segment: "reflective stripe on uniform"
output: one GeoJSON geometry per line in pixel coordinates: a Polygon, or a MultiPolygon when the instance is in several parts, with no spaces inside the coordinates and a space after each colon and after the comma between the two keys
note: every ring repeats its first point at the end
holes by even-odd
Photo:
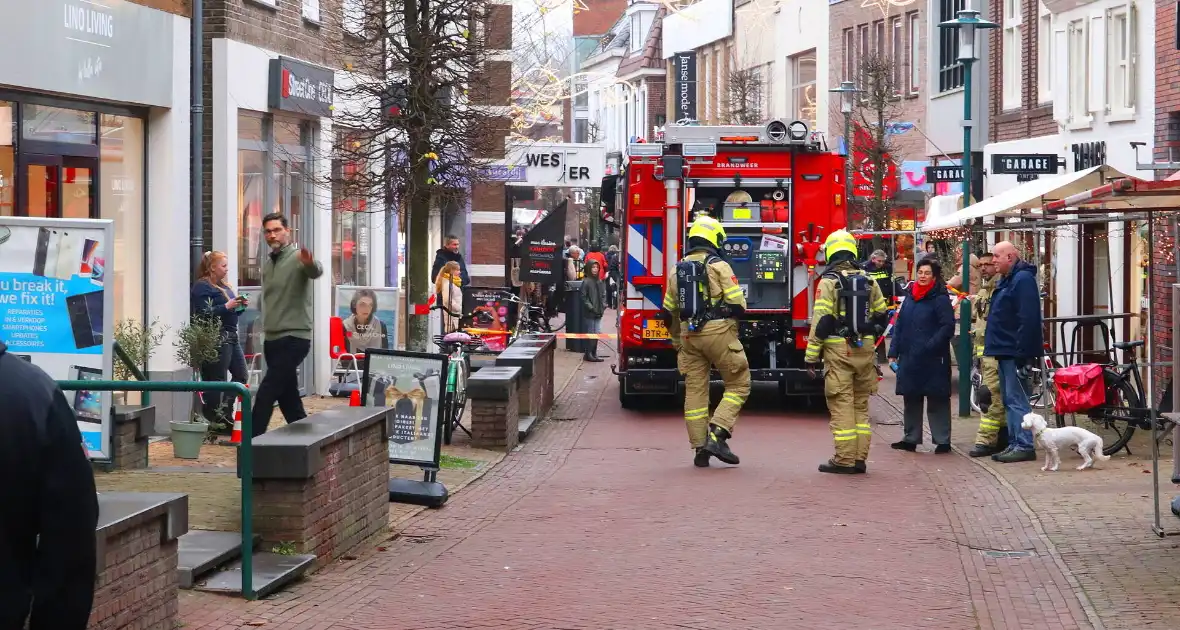
{"type": "Polygon", "coordinates": [[[729,402],[734,405],[741,406],[744,404],[744,398],[736,394],[730,393],[725,393],[722,398],[722,402],[729,402]]]}
{"type": "Polygon", "coordinates": [[[844,430],[833,430],[833,434],[835,441],[848,441],[857,439],[856,430],[854,429],[848,429],[844,430]]]}
{"type": "Polygon", "coordinates": [[[834,305],[832,301],[828,299],[817,298],[814,302],[812,312],[812,317],[827,315],[831,314],[834,305]]]}
{"type": "Polygon", "coordinates": [[[677,300],[671,291],[666,292],[663,300],[663,308],[670,311],[674,310],[677,306],[677,300]]]}
{"type": "Polygon", "coordinates": [[[858,423],[856,426],[856,432],[860,435],[872,435],[871,425],[866,423],[858,423]]]}
{"type": "Polygon", "coordinates": [[[998,429],[1002,428],[1002,424],[996,421],[990,419],[985,416],[980,419],[980,426],[989,428],[998,429]]]}
{"type": "Polygon", "coordinates": [[[686,409],[684,413],[685,420],[690,420],[708,416],[708,408],[701,408],[688,410],[686,409]]]}
{"type": "Polygon", "coordinates": [[[742,289],[740,285],[734,285],[724,290],[723,295],[724,298],[738,298],[744,296],[742,289]]]}

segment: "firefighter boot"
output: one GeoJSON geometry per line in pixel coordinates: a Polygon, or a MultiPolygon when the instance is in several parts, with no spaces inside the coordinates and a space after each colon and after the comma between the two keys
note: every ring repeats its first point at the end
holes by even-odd
{"type": "Polygon", "coordinates": [[[727,443],[730,433],[725,429],[713,424],[710,424],[706,443],[703,450],[723,462],[732,465],[738,465],[740,461],[738,456],[731,451],[727,443]]]}
{"type": "Polygon", "coordinates": [[[702,447],[695,450],[695,454],[693,462],[695,467],[709,467],[710,463],[711,454],[702,447]]]}
{"type": "Polygon", "coordinates": [[[819,472],[841,474],[857,474],[860,472],[855,465],[853,466],[845,466],[837,464],[832,458],[825,463],[820,464],[818,468],[819,472]]]}

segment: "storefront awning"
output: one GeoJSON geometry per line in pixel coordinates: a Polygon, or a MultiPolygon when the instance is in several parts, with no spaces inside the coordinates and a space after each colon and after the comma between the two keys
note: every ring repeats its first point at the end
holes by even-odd
{"type": "MultiPolygon", "coordinates": [[[[955,227],[973,219],[1006,215],[1024,209],[1035,209],[1038,215],[1042,206],[1049,201],[1062,199],[1100,187],[1112,180],[1129,177],[1109,165],[1101,165],[1081,171],[1027,182],[958,211],[949,213],[931,212],[926,221],[919,227],[919,231],[925,231],[955,227]]],[[[962,194],[940,196],[947,200],[936,204],[937,197],[931,200],[931,209],[957,205],[962,194]]]]}

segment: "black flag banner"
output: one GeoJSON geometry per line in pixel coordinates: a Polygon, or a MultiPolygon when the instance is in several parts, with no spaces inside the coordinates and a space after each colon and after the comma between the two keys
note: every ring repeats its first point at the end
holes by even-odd
{"type": "Polygon", "coordinates": [[[564,280],[562,255],[568,200],[564,200],[526,233],[521,244],[520,280],[524,282],[557,283],[564,280]]]}

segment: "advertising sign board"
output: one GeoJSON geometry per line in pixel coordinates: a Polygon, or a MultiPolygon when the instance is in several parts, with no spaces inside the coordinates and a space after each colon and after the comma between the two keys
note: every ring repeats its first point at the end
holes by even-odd
{"type": "Polygon", "coordinates": [[[343,320],[348,354],[364,354],[369,348],[384,349],[393,349],[397,347],[397,330],[399,295],[398,289],[381,287],[338,286],[336,290],[336,315],[343,320]]]}
{"type": "MultiPolygon", "coordinates": [[[[104,380],[113,378],[113,301],[110,289],[113,243],[113,223],[108,220],[88,220],[0,217],[0,340],[8,346],[8,352],[30,361],[56,380],[104,380]]],[[[111,417],[111,392],[67,392],[67,398],[76,414],[84,445],[92,458],[110,459],[111,417]]]]}
{"type": "Polygon", "coordinates": [[[604,146],[592,144],[530,142],[509,144],[507,148],[507,159],[503,161],[507,168],[505,180],[520,185],[539,187],[598,187],[603,177],[606,160],[604,146]]]}
{"type": "Polygon", "coordinates": [[[562,251],[568,201],[562,201],[555,209],[533,227],[524,235],[521,245],[521,257],[520,280],[526,282],[557,283],[564,280],[564,269],[562,251]]]}
{"type": "Polygon", "coordinates": [[[390,463],[416,465],[437,465],[440,457],[440,419],[443,407],[442,384],[447,372],[447,355],[373,349],[365,355],[361,396],[364,406],[390,408],[394,410],[388,446],[388,455],[390,463]]]}

